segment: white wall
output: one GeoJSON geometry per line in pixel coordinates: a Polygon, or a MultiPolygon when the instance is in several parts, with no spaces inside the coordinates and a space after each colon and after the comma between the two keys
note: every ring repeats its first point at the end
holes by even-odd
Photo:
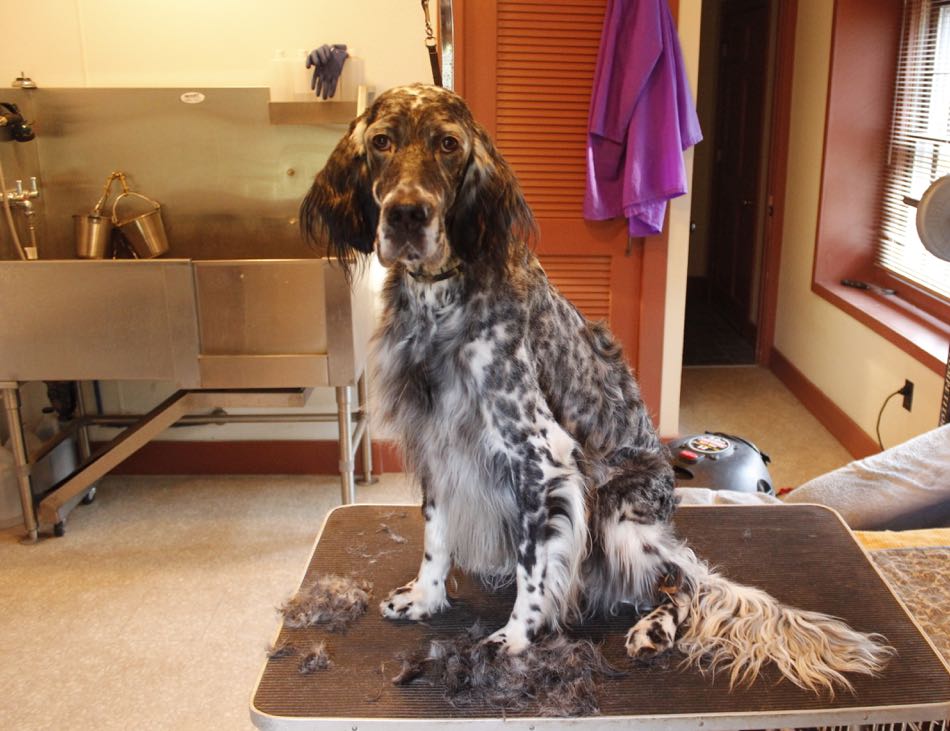
{"type": "Polygon", "coordinates": [[[27,2],[2,1],[0,12],[0,87],[8,85],[22,68],[41,86],[269,86],[274,51],[310,50],[325,43],[346,43],[351,53],[364,60],[366,82],[381,91],[394,85],[430,80],[421,5],[414,0],[170,0],[144,2],[132,0],[31,0],[27,2]]]}
{"type": "Polygon", "coordinates": [[[894,398],[886,411],[881,430],[885,446],[891,446],[937,426],[943,379],[861,323],[810,291],[819,201],[833,8],[833,3],[822,0],[799,0],[788,162],[788,175],[775,339],[775,347],[869,435],[874,435],[877,414],[885,397],[902,386],[906,377],[915,383],[913,412],[904,411],[894,398]]]}

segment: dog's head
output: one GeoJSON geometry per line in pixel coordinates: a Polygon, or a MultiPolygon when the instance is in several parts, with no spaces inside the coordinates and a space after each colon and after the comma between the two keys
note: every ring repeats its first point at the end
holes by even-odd
{"type": "Polygon", "coordinates": [[[505,266],[511,244],[521,245],[534,231],[534,220],[511,170],[459,95],[437,87],[416,85],[387,90],[353,123],[317,176],[300,209],[303,234],[314,243],[325,243],[346,267],[360,254],[370,254],[375,250],[384,267],[399,262],[413,272],[434,274],[458,262],[498,269],[505,266]]]}

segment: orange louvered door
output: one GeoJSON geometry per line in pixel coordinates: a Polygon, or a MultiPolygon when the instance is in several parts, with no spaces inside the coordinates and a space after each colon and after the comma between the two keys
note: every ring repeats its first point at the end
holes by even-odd
{"type": "Polygon", "coordinates": [[[493,136],[499,149],[515,170],[542,231],[537,252],[550,278],[591,320],[606,320],[621,342],[630,365],[637,366],[642,248],[635,245],[629,253],[625,221],[586,222],[582,210],[586,181],[586,132],[591,91],[606,0],[455,0],[458,25],[456,56],[456,89],[465,96],[477,118],[493,136]]]}

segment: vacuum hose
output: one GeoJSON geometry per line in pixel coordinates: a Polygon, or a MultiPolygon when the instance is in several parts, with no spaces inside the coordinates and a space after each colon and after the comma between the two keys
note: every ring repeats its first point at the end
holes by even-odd
{"type": "Polygon", "coordinates": [[[27,260],[28,258],[20,240],[15,226],[9,201],[7,195],[7,189],[5,179],[3,172],[2,161],[0,161],[0,198],[4,211],[6,220],[11,233],[14,245],[21,260],[27,260]]]}

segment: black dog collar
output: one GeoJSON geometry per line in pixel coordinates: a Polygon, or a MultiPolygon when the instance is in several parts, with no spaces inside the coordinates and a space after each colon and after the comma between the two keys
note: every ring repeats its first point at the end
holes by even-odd
{"type": "Polygon", "coordinates": [[[433,275],[422,272],[415,272],[407,269],[408,274],[417,281],[421,281],[433,283],[443,281],[461,273],[461,265],[457,265],[452,268],[433,275]]]}

